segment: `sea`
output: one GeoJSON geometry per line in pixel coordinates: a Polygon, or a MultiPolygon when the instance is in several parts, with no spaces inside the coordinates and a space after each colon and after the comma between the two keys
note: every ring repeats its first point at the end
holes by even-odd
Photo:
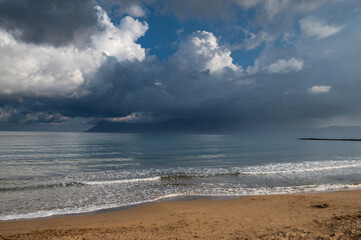
{"type": "Polygon", "coordinates": [[[296,136],[279,137],[267,136],[230,135],[192,134],[155,134],[89,133],[85,132],[71,133],[39,132],[0,132],[0,221],[45,217],[60,215],[76,214],[131,207],[152,202],[204,198],[225,199],[253,195],[286,194],[361,189],[361,142],[321,141],[299,141],[296,136]]]}

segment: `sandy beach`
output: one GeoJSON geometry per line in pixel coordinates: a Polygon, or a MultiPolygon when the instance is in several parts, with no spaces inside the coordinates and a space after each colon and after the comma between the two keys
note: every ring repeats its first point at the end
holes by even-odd
{"type": "Polygon", "coordinates": [[[0,239],[361,239],[361,190],[306,194],[255,196],[250,196],[229,200],[213,200],[205,199],[185,201],[158,202],[130,209],[96,214],[47,218],[17,221],[0,222],[0,239]]]}

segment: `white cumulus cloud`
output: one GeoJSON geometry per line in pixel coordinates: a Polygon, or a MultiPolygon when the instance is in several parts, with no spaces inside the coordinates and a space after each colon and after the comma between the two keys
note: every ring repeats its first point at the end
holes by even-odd
{"type": "Polygon", "coordinates": [[[91,49],[80,50],[70,46],[66,47],[58,48],[51,46],[38,46],[21,42],[14,39],[12,35],[0,30],[0,52],[1,56],[0,61],[0,86],[1,84],[0,94],[8,94],[21,93],[27,95],[48,96],[74,92],[73,91],[84,82],[84,75],[92,73],[94,69],[98,67],[102,61],[102,55],[91,49]]]}
{"type": "Polygon", "coordinates": [[[179,48],[175,54],[174,54],[173,58],[180,69],[184,69],[189,71],[204,71],[208,70],[212,73],[218,72],[222,72],[226,68],[231,69],[235,71],[242,71],[242,68],[233,64],[233,60],[231,56],[231,52],[227,49],[221,48],[218,44],[217,39],[212,33],[204,31],[197,31],[189,36],[185,41],[181,43],[179,48]]]}
{"type": "Polygon", "coordinates": [[[315,37],[318,39],[326,38],[339,32],[344,28],[341,26],[328,25],[312,17],[308,17],[300,20],[300,26],[303,34],[310,37],[315,37]]]}
{"type": "Polygon", "coordinates": [[[138,38],[144,35],[148,28],[148,23],[143,23],[128,16],[123,18],[120,22],[120,26],[115,26],[110,20],[105,11],[98,7],[99,13],[98,19],[100,27],[104,29],[103,31],[95,35],[91,38],[96,49],[103,52],[107,55],[116,57],[118,61],[128,60],[132,60],[136,59],[140,61],[145,58],[145,51],[140,45],[135,43],[138,38]]]}
{"type": "Polygon", "coordinates": [[[148,28],[147,23],[142,23],[130,17],[126,17],[122,19],[119,26],[115,26],[110,22],[109,18],[99,6],[98,8],[99,17],[98,22],[98,26],[100,30],[96,30],[91,37],[92,44],[82,49],[77,48],[75,44],[71,44],[63,47],[57,47],[50,45],[37,45],[23,42],[14,38],[11,34],[2,29],[0,29],[0,94],[21,94],[27,96],[42,96],[65,95],[72,95],[76,90],[84,81],[87,75],[93,74],[106,59],[106,56],[114,56],[119,61],[132,60],[143,60],[145,56],[145,50],[140,45],[135,43],[138,38],[143,35],[148,28]]]}
{"type": "Polygon", "coordinates": [[[329,92],[331,90],[331,86],[313,86],[309,88],[308,87],[308,91],[311,95],[312,94],[326,93],[329,92]]]}

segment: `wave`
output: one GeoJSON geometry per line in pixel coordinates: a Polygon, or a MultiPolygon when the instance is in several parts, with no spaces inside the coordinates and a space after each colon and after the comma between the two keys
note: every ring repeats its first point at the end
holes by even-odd
{"type": "Polygon", "coordinates": [[[265,195],[288,194],[302,193],[321,192],[347,190],[361,189],[361,182],[356,184],[332,184],[310,185],[289,186],[285,187],[250,187],[240,188],[236,191],[233,191],[225,189],[225,191],[219,192],[194,192],[172,193],[163,195],[156,198],[157,201],[164,200],[177,199],[185,197],[215,197],[219,198],[226,197],[239,197],[246,196],[265,195]]]}
{"type": "Polygon", "coordinates": [[[169,175],[160,176],[160,180],[169,181],[173,181],[184,180],[200,178],[209,178],[216,177],[229,176],[233,176],[246,175],[246,174],[238,172],[228,172],[226,173],[222,173],[204,174],[199,174],[189,175],[181,173],[177,173],[169,175]]]}
{"type": "Polygon", "coordinates": [[[175,180],[182,180],[186,179],[199,178],[206,177],[206,175],[192,175],[180,174],[177,174],[173,175],[165,175],[160,177],[160,180],[164,180],[168,181],[175,180]]]}
{"type": "Polygon", "coordinates": [[[79,214],[93,212],[108,209],[112,209],[124,207],[130,207],[158,201],[163,201],[188,198],[199,198],[203,197],[220,199],[225,198],[232,198],[245,196],[264,195],[287,194],[299,193],[331,191],[346,190],[361,189],[361,183],[357,184],[333,184],[311,185],[306,185],[282,187],[278,187],[270,188],[266,187],[250,188],[241,188],[236,192],[201,192],[185,192],[164,194],[153,199],[129,203],[123,204],[105,204],[97,206],[94,205],[90,206],[66,208],[49,210],[44,210],[28,213],[20,213],[16,214],[0,215],[0,221],[4,221],[20,219],[30,219],[61,215],[79,214]]]}
{"type": "Polygon", "coordinates": [[[100,185],[121,184],[131,183],[142,182],[146,182],[157,181],[161,179],[161,177],[150,177],[148,178],[139,178],[129,179],[113,180],[91,181],[81,181],[63,182],[51,184],[47,184],[29,185],[13,187],[0,187],[0,192],[22,191],[27,190],[32,190],[47,189],[52,188],[71,187],[75,187],[91,185],[100,185]]]}
{"type": "Polygon", "coordinates": [[[248,166],[242,167],[220,168],[178,168],[171,171],[163,170],[165,171],[158,171],[157,174],[161,174],[163,172],[167,173],[160,176],[160,180],[171,181],[185,180],[189,179],[198,178],[226,177],[227,176],[233,177],[268,175],[277,175],[298,174],[314,172],[320,172],[324,171],[348,169],[352,168],[358,170],[361,166],[361,160],[342,160],[340,161],[324,161],[314,162],[306,161],[308,162],[288,163],[273,163],[262,165],[248,166]]]}
{"type": "Polygon", "coordinates": [[[192,173],[177,172],[167,175],[160,176],[160,180],[171,181],[185,180],[199,178],[225,177],[250,176],[273,175],[279,175],[292,174],[313,172],[317,172],[330,170],[345,169],[350,168],[361,167],[361,163],[350,164],[333,166],[302,166],[303,164],[287,164],[273,164],[240,168],[232,168],[228,170],[220,168],[218,169],[193,169],[192,173]],[[208,173],[202,175],[201,171],[208,172],[208,173]]]}
{"type": "Polygon", "coordinates": [[[153,199],[151,200],[147,200],[136,202],[125,204],[106,204],[99,206],[94,205],[90,206],[80,207],[65,208],[61,209],[46,210],[42,210],[34,212],[28,213],[24,213],[4,215],[0,215],[0,221],[4,221],[24,219],[31,219],[47,217],[54,216],[68,215],[88,213],[95,212],[108,209],[113,209],[125,207],[130,207],[149,203],[157,201],[155,200],[157,199],[153,199]]]}
{"type": "MultiPolygon", "coordinates": [[[[259,176],[285,175],[318,172],[335,170],[350,169],[359,173],[361,165],[361,160],[342,160],[338,161],[301,162],[295,163],[271,163],[263,165],[248,166],[242,167],[220,168],[187,168],[165,169],[159,169],[153,172],[148,170],[146,172],[136,173],[145,176],[143,177],[139,177],[123,179],[96,180],[92,181],[88,180],[68,181],[65,179],[60,179],[59,182],[51,183],[44,183],[43,181],[39,184],[24,185],[18,186],[11,186],[12,184],[8,187],[0,187],[0,192],[21,191],[68,187],[79,187],[95,185],[105,185],[122,184],[143,183],[160,181],[163,182],[177,182],[195,179],[225,177],[236,177],[259,176]],[[151,175],[151,177],[146,177],[146,175],[151,175]]],[[[24,180],[19,178],[20,179],[4,179],[3,182],[24,180]]]]}
{"type": "Polygon", "coordinates": [[[240,172],[239,175],[274,175],[279,174],[298,173],[315,172],[319,171],[332,170],[349,168],[356,167],[361,167],[361,163],[356,163],[358,164],[353,164],[337,166],[332,166],[326,167],[328,166],[322,167],[309,168],[301,169],[294,169],[286,170],[272,171],[268,171],[240,172]]]}
{"type": "Polygon", "coordinates": [[[32,185],[28,186],[10,187],[4,187],[0,188],[0,192],[6,192],[17,191],[32,190],[47,189],[51,188],[64,187],[83,186],[85,185],[84,183],[80,182],[65,182],[67,183],[62,183],[46,184],[32,185]]]}
{"type": "Polygon", "coordinates": [[[100,207],[93,206],[91,207],[82,207],[66,208],[62,209],[46,210],[36,211],[38,212],[24,213],[14,214],[4,215],[0,216],[0,221],[4,221],[20,219],[30,219],[46,217],[61,215],[65,215],[76,214],[86,213],[109,208],[114,208],[118,206],[116,205],[104,205],[100,207]]]}
{"type": "Polygon", "coordinates": [[[295,173],[314,172],[331,170],[352,168],[357,167],[361,167],[361,160],[341,160],[339,161],[320,161],[312,162],[310,161],[294,163],[274,163],[263,165],[246,167],[242,169],[241,173],[247,175],[281,174],[295,173]]]}
{"type": "Polygon", "coordinates": [[[147,178],[138,178],[130,179],[112,180],[94,181],[81,182],[84,184],[87,185],[100,185],[117,184],[131,183],[142,182],[148,182],[161,180],[161,177],[151,177],[147,178]]]}

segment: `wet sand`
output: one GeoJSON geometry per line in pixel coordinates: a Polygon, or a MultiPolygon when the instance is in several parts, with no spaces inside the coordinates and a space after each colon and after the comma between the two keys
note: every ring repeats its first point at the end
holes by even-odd
{"type": "Polygon", "coordinates": [[[213,200],[205,199],[186,201],[158,202],[130,209],[96,214],[47,218],[29,220],[0,222],[0,239],[361,239],[361,190],[309,194],[276,195],[264,196],[250,196],[229,200],[213,200]]]}

